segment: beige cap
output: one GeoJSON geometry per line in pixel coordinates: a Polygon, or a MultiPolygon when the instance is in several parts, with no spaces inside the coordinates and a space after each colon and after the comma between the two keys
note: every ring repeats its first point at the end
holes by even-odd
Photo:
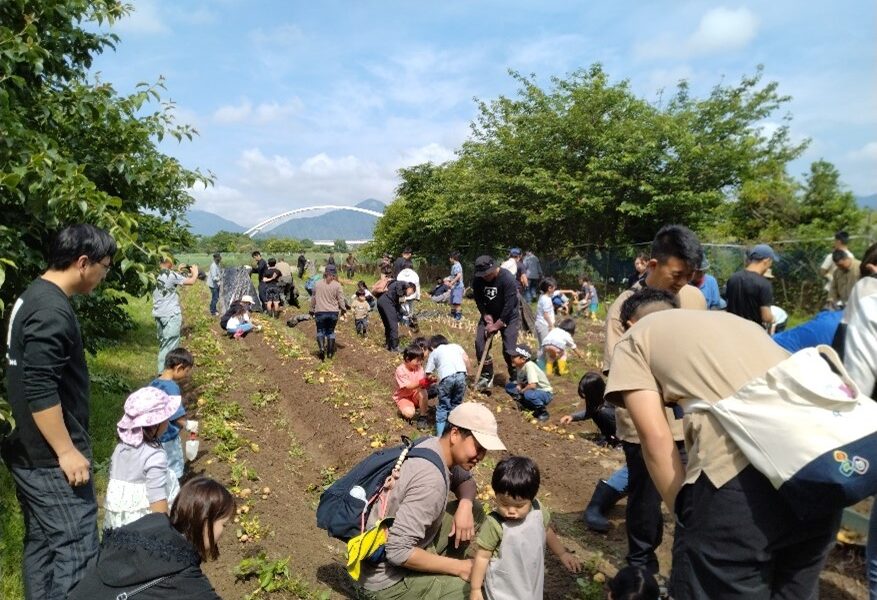
{"type": "Polygon", "coordinates": [[[453,409],[448,417],[449,424],[471,431],[480,445],[487,450],[507,450],[498,436],[496,419],[490,409],[483,404],[472,402],[466,402],[453,409]]]}

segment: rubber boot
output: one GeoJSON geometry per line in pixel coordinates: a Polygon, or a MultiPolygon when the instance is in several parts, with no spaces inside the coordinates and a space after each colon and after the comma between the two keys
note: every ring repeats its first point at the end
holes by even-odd
{"type": "Polygon", "coordinates": [[[323,336],[318,336],[317,341],[319,354],[319,358],[321,361],[325,360],[326,354],[326,347],[325,340],[323,336]]]}
{"type": "Polygon", "coordinates": [[[569,374],[569,370],[566,358],[561,358],[556,361],[556,368],[558,375],[562,375],[561,376],[569,374]]]}
{"type": "Polygon", "coordinates": [[[611,528],[605,513],[617,503],[625,494],[616,490],[607,484],[605,480],[600,480],[588,505],[583,515],[583,519],[587,527],[592,530],[603,533],[607,532],[611,528]]]}
{"type": "Polygon", "coordinates": [[[335,354],[335,345],[336,341],[335,338],[327,338],[327,358],[333,358],[335,354]]]}
{"type": "Polygon", "coordinates": [[[546,375],[551,375],[555,374],[556,369],[555,368],[555,363],[554,361],[546,360],[544,371],[545,371],[546,375]]]}

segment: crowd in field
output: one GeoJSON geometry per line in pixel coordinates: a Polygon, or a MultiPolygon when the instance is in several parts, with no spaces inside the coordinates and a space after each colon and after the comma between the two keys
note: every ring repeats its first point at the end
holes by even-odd
{"type": "MultiPolygon", "coordinates": [[[[622,448],[625,465],[605,479],[584,483],[582,495],[593,489],[582,519],[595,532],[609,531],[608,510],[626,495],[627,564],[607,586],[609,599],[816,598],[820,574],[839,527],[843,508],[877,491],[877,403],[877,243],[856,261],[841,231],[825,264],[827,309],[800,327],[785,330],[773,306],[770,269],[781,258],[765,243],[751,248],[746,267],[731,277],[722,295],[696,235],[684,226],[668,225],[656,232],[649,254],[637,257],[628,288],[605,308],[605,335],[601,370],[584,374],[578,386],[584,410],[559,418],[563,425],[592,418],[608,445],[622,448]],[[676,518],[670,578],[661,578],[657,552],[664,530],[662,502],[676,518]]],[[[308,297],[308,311],[289,317],[288,326],[313,319],[320,360],[345,360],[336,345],[336,327],[351,312],[356,334],[368,337],[372,311],[381,316],[386,350],[402,355],[389,396],[403,419],[432,434],[362,463],[325,492],[317,523],[348,544],[348,571],[369,596],[379,599],[522,599],[543,597],[546,545],[566,569],[577,573],[582,565],[555,533],[547,506],[539,500],[540,470],[534,459],[506,455],[492,472],[493,510],[479,504],[471,471],[489,452],[507,451],[494,413],[476,397],[493,389],[496,368],[490,350],[497,341],[506,367],[504,392],[536,421],[548,421],[557,378],[567,376],[580,353],[574,340],[578,319],[597,320],[603,313],[595,285],[583,274],[577,290],[560,289],[532,253],[512,247],[503,263],[486,254],[475,258],[469,288],[475,308],[474,354],[443,336],[417,337],[421,284],[408,247],[394,260],[385,254],[374,286],[359,281],[353,297],[346,297],[333,255],[319,271],[301,254],[296,263],[308,297]],[[412,330],[412,342],[400,348],[400,325],[412,330]],[[522,328],[534,335],[535,348],[523,342],[522,328]]],[[[69,298],[93,291],[111,268],[117,245],[108,233],[88,224],[64,228],[51,244],[46,272],[32,283],[10,310],[6,385],[17,426],[1,445],[25,519],[24,581],[26,598],[217,597],[199,565],[218,555],[217,541],[235,510],[235,500],[221,484],[202,477],[184,478],[184,432],[195,435],[198,424],[187,417],[179,385],[195,366],[195,357],[180,345],[182,317],[177,289],[199,282],[199,268],[175,269],[171,259],[163,260],[152,300],[158,340],[157,378],[128,396],[118,427],[104,506],[103,536],[99,541],[89,428],[89,379],[79,326],[69,298]]],[[[221,256],[215,255],[205,278],[212,295],[209,310],[232,341],[258,330],[252,312],[278,318],[299,302],[292,265],[254,252],[244,286],[225,292],[221,256]]],[[[464,268],[458,252],[448,253],[449,275],[436,283],[428,298],[448,306],[452,323],[463,320],[464,268]]],[[[877,598],[877,518],[872,514],[867,559],[871,598],[877,598]]],[[[342,265],[353,282],[359,263],[351,252],[342,265]]]]}

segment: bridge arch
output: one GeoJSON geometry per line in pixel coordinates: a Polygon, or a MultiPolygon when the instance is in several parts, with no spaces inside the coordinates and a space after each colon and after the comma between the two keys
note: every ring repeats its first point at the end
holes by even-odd
{"type": "Polygon", "coordinates": [[[250,237],[272,225],[277,225],[295,215],[300,213],[320,210],[347,210],[366,214],[380,218],[383,214],[373,210],[352,206],[330,205],[317,205],[296,209],[284,212],[269,218],[255,225],[243,233],[250,237]]]}

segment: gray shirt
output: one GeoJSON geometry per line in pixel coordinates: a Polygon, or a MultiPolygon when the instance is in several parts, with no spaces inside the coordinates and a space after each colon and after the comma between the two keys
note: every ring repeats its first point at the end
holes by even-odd
{"type": "Polygon", "coordinates": [[[465,352],[461,346],[457,344],[443,344],[430,353],[425,369],[426,373],[436,372],[437,379],[440,381],[459,372],[466,372],[466,367],[464,359],[465,352]]]}
{"type": "Polygon", "coordinates": [[[181,313],[177,287],[183,284],[186,278],[181,274],[168,270],[164,270],[157,278],[157,285],[153,292],[153,308],[152,315],[157,318],[170,317],[181,313]]]}
{"type": "Polygon", "coordinates": [[[543,275],[540,262],[538,258],[534,254],[528,253],[523,259],[523,266],[528,280],[532,280],[541,279],[543,275]]]}
{"type": "Polygon", "coordinates": [[[219,286],[221,278],[221,269],[218,263],[214,262],[211,263],[207,279],[207,286],[211,288],[219,286]]]}
{"type": "Polygon", "coordinates": [[[165,450],[161,446],[155,447],[143,442],[137,447],[119,442],[112,455],[108,478],[131,483],[145,483],[148,499],[150,503],[159,501],[167,498],[168,461],[165,450]]]}
{"type": "MultiPolygon", "coordinates": [[[[400,566],[408,560],[416,547],[425,549],[433,542],[440,529],[448,498],[448,490],[444,477],[449,476],[451,490],[456,492],[460,484],[470,479],[472,474],[457,465],[443,475],[429,460],[413,457],[405,460],[400,471],[400,475],[389,495],[385,516],[395,516],[395,520],[389,530],[385,547],[387,560],[375,565],[362,563],[361,583],[367,590],[376,591],[388,588],[405,577],[407,570],[400,566]]],[[[417,446],[440,453],[439,438],[432,437],[417,446]]],[[[380,505],[376,504],[369,514],[368,527],[372,527],[381,515],[380,505]]]]}

